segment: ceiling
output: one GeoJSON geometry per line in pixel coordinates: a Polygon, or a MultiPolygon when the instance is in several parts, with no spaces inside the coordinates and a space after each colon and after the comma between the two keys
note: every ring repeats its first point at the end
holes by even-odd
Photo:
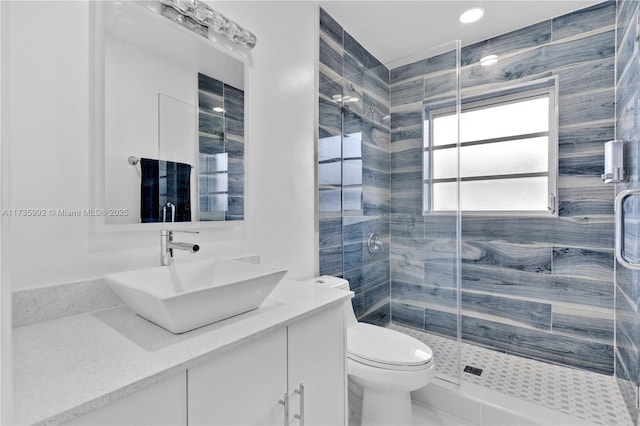
{"type": "Polygon", "coordinates": [[[328,1],[320,1],[321,6],[341,24],[345,30],[353,36],[379,60],[390,68],[413,62],[434,55],[445,44],[460,38],[464,46],[599,3],[602,0],[488,0],[468,1],[464,0],[380,1],[328,1]],[[461,24],[458,19],[460,13],[474,6],[482,6],[486,11],[484,17],[478,22],[470,24],[461,24]]]}

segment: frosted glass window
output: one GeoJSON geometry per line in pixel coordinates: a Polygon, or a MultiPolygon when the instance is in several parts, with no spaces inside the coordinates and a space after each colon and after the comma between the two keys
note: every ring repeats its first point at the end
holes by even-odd
{"type": "Polygon", "coordinates": [[[440,183],[432,183],[432,190],[433,210],[441,212],[449,212],[457,210],[457,182],[444,182],[440,183]]]}
{"type": "Polygon", "coordinates": [[[458,134],[458,122],[457,115],[451,113],[450,115],[440,116],[433,119],[433,146],[439,146],[453,144],[457,144],[458,134]]]}
{"type": "Polygon", "coordinates": [[[211,193],[220,193],[228,191],[228,173],[218,173],[220,174],[206,175],[201,174],[199,177],[200,193],[210,194],[211,193]]]}
{"type": "Polygon", "coordinates": [[[200,169],[202,173],[221,172],[228,172],[228,153],[211,154],[201,153],[199,155],[199,163],[200,169]]]}
{"type": "Polygon", "coordinates": [[[208,221],[217,220],[224,220],[224,212],[228,211],[229,173],[229,159],[228,152],[213,154],[199,152],[199,172],[198,177],[200,200],[199,215],[200,213],[200,220],[208,221]]]}
{"type": "Polygon", "coordinates": [[[429,211],[430,195],[430,151],[426,149],[423,153],[423,200],[424,204],[423,207],[424,211],[429,211]]]}
{"type": "Polygon", "coordinates": [[[346,211],[362,211],[362,187],[357,187],[355,188],[343,188],[343,209],[346,211]]]}
{"type": "Polygon", "coordinates": [[[465,142],[510,136],[544,132],[549,131],[549,97],[507,103],[499,106],[477,109],[462,113],[460,123],[460,136],[461,142],[465,142]]]}
{"type": "Polygon", "coordinates": [[[465,146],[461,147],[461,177],[533,173],[548,172],[548,137],[541,137],[477,145],[465,146]]]}
{"type": "Polygon", "coordinates": [[[449,110],[427,111],[428,117],[425,121],[423,166],[424,180],[424,212],[448,212],[460,210],[464,212],[504,212],[553,213],[555,209],[555,191],[557,167],[557,143],[554,81],[550,80],[544,89],[515,89],[511,94],[499,96],[472,103],[463,102],[461,114],[453,113],[449,110]],[[461,195],[458,200],[458,187],[461,195]],[[458,125],[460,136],[458,141],[458,125]]]}
{"type": "Polygon", "coordinates": [[[342,182],[342,174],[341,169],[342,163],[339,161],[333,161],[335,162],[321,163],[318,166],[318,181],[319,185],[334,185],[339,186],[342,182]]]}
{"type": "Polygon", "coordinates": [[[320,189],[318,194],[319,198],[319,211],[324,212],[340,212],[342,208],[342,193],[341,189],[320,189]]]}
{"type": "Polygon", "coordinates": [[[429,180],[428,179],[430,175],[430,156],[429,151],[424,151],[423,156],[423,176],[425,180],[429,180]]]}
{"type": "Polygon", "coordinates": [[[448,148],[448,149],[436,150],[433,151],[433,159],[434,163],[433,170],[433,179],[443,179],[456,178],[458,172],[457,167],[458,148],[448,148]]]}
{"type": "Polygon", "coordinates": [[[215,195],[205,195],[200,197],[200,203],[207,209],[203,209],[204,213],[213,212],[222,212],[227,211],[228,207],[228,194],[217,194],[215,195]]]}
{"type": "Polygon", "coordinates": [[[344,140],[343,151],[344,149],[343,156],[345,158],[362,158],[362,135],[361,131],[356,133],[348,134],[345,135],[344,140]]]}
{"type": "MultiPolygon", "coordinates": [[[[460,177],[469,177],[532,173],[542,173],[548,171],[548,137],[543,137],[520,140],[460,147],[460,177]]],[[[433,178],[438,179],[457,178],[457,166],[458,148],[447,148],[433,151],[433,156],[435,164],[433,178]]]]}
{"type": "Polygon", "coordinates": [[[330,137],[320,138],[318,142],[318,157],[319,161],[329,160],[334,159],[340,159],[342,155],[341,151],[341,147],[342,143],[340,135],[330,137]]]}
{"type": "Polygon", "coordinates": [[[461,182],[461,210],[480,210],[489,211],[493,210],[508,211],[548,211],[548,202],[547,197],[548,177],[534,177],[532,178],[506,179],[494,180],[461,182]]]}
{"type": "MultiPolygon", "coordinates": [[[[530,211],[548,212],[548,202],[547,197],[548,177],[533,177],[531,178],[497,179],[460,182],[460,210],[465,211],[511,211],[515,212],[530,211]]],[[[444,182],[433,184],[433,199],[436,211],[455,211],[457,200],[457,182],[444,182]]]]}
{"type": "Polygon", "coordinates": [[[343,167],[343,185],[347,186],[358,185],[362,185],[362,160],[345,160],[343,167]]]}

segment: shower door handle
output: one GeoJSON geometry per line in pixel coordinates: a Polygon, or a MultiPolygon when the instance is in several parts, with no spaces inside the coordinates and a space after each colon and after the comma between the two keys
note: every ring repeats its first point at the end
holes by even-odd
{"type": "Polygon", "coordinates": [[[627,261],[624,257],[624,201],[629,197],[636,195],[640,195],[640,189],[631,189],[622,191],[615,197],[615,255],[618,262],[623,266],[630,269],[640,269],[640,264],[627,261]]]}

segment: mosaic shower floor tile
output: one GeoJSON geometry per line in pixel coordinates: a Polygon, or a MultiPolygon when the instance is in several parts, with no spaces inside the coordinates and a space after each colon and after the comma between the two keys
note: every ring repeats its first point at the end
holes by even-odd
{"type": "Polygon", "coordinates": [[[614,377],[591,372],[555,365],[491,350],[465,343],[459,347],[454,340],[392,323],[389,328],[408,334],[424,342],[433,350],[436,366],[436,374],[444,378],[448,377],[455,380],[459,377],[466,381],[555,410],[602,425],[632,426],[632,422],[614,377]],[[482,375],[478,376],[462,371],[467,365],[482,369],[482,375]],[[457,364],[459,350],[461,357],[461,366],[457,364]]]}

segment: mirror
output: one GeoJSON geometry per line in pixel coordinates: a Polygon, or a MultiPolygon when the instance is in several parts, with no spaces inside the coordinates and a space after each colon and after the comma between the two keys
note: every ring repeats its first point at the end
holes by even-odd
{"type": "Polygon", "coordinates": [[[158,2],[94,2],[96,120],[98,137],[103,143],[96,154],[97,174],[102,170],[103,179],[97,178],[96,205],[100,207],[106,224],[132,224],[162,222],[238,221],[244,219],[244,70],[245,64],[236,54],[222,49],[214,42],[162,16],[162,5],[158,2]]]}

